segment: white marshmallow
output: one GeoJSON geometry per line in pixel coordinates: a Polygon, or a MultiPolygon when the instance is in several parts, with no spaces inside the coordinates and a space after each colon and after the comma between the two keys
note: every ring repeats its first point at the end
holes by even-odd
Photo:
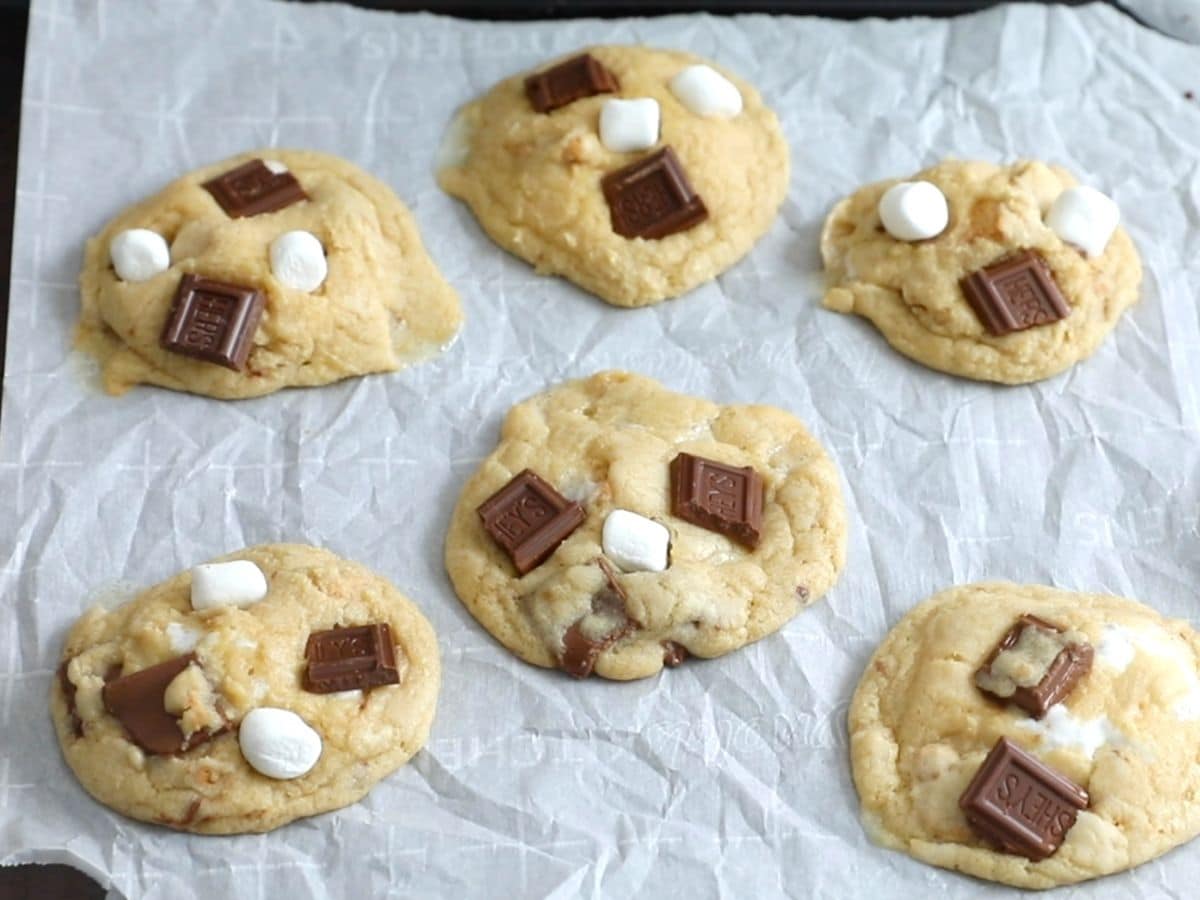
{"type": "Polygon", "coordinates": [[[264,166],[273,174],[283,174],[289,171],[286,165],[279,161],[271,159],[263,159],[262,161],[264,166]]]}
{"type": "Polygon", "coordinates": [[[328,270],[324,250],[319,240],[309,232],[298,230],[279,235],[270,245],[270,259],[273,275],[287,287],[306,292],[316,290],[325,280],[328,270]]]}
{"type": "Polygon", "coordinates": [[[170,267],[170,252],[166,240],[156,232],[146,229],[130,229],[118,233],[110,243],[110,260],[119,279],[129,282],[144,282],[170,267]]]}
{"type": "Polygon", "coordinates": [[[660,110],[658,102],[651,98],[632,99],[607,99],[601,110],[599,128],[601,141],[609,149],[616,152],[628,152],[647,149],[653,146],[658,140],[660,121],[660,110]]]}
{"type": "Polygon", "coordinates": [[[269,593],[266,577],[256,564],[247,560],[236,560],[228,562],[197,565],[192,569],[191,602],[194,610],[205,610],[227,605],[242,606],[261,601],[269,593]]]}
{"type": "Polygon", "coordinates": [[[602,531],[602,550],[622,571],[664,571],[668,565],[670,534],[665,526],[631,511],[616,509],[609,513],[604,523],[602,531]]]}
{"type": "Polygon", "coordinates": [[[935,237],[945,230],[949,220],[948,204],[945,196],[936,185],[925,181],[897,183],[887,190],[879,201],[878,210],[883,226],[892,237],[905,241],[917,241],[935,237]]]}
{"type": "Polygon", "coordinates": [[[1087,186],[1075,186],[1065,190],[1058,196],[1046,217],[1046,225],[1065,241],[1076,246],[1089,256],[1097,256],[1103,252],[1120,220],[1119,208],[1113,200],[1099,191],[1087,186]]]}
{"type": "Polygon", "coordinates": [[[255,770],[271,778],[282,780],[297,778],[309,772],[320,758],[323,747],[321,737],[300,716],[288,710],[268,707],[252,709],[242,720],[238,736],[242,755],[255,770]]]}
{"type": "Polygon", "coordinates": [[[173,622],[167,625],[165,631],[169,646],[174,653],[179,654],[189,653],[194,650],[199,641],[203,636],[203,632],[192,628],[183,623],[173,622]]]}
{"type": "Polygon", "coordinates": [[[730,81],[708,65],[700,64],[686,67],[670,81],[670,89],[680,102],[694,114],[705,117],[732,118],[740,114],[743,108],[743,99],[737,87],[730,81]]]}

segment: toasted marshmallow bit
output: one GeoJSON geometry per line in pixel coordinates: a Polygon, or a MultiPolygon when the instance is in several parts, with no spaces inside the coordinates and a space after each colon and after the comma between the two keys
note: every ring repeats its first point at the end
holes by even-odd
{"type": "Polygon", "coordinates": [[[1120,216],[1119,209],[1113,200],[1098,190],[1085,186],[1075,186],[1065,190],[1058,196],[1046,217],[1045,222],[1061,239],[1079,248],[1086,254],[1093,257],[1103,252],[1119,222],[1120,216]]]}
{"type": "Polygon", "coordinates": [[[130,229],[118,233],[110,243],[110,260],[119,279],[129,282],[139,282],[146,281],[170,267],[170,252],[166,240],[156,232],[146,229],[130,229]]]}
{"type": "Polygon", "coordinates": [[[935,237],[944,231],[949,222],[949,212],[946,197],[936,185],[925,181],[897,183],[887,190],[879,200],[878,211],[884,227],[893,238],[905,241],[918,241],[935,237]]]}
{"type": "Polygon", "coordinates": [[[686,67],[671,80],[669,87],[678,100],[694,114],[704,117],[731,118],[740,114],[743,108],[743,100],[739,90],[733,83],[708,65],[699,64],[686,67]]]}
{"type": "Polygon", "coordinates": [[[321,737],[300,716],[288,710],[261,706],[247,713],[240,724],[238,736],[242,755],[255,770],[268,777],[281,780],[293,779],[302,776],[311,770],[320,758],[323,749],[321,737]]]}
{"type": "Polygon", "coordinates": [[[191,601],[194,610],[205,610],[227,605],[242,606],[261,601],[269,593],[265,575],[255,563],[247,560],[236,560],[231,562],[203,564],[192,568],[191,601]]]}
{"type": "Polygon", "coordinates": [[[670,537],[668,529],[661,524],[631,511],[616,508],[606,517],[602,531],[602,548],[605,555],[624,571],[664,571],[668,565],[670,537]]]}
{"type": "Polygon", "coordinates": [[[273,273],[278,280],[286,286],[299,291],[310,292],[319,287],[326,278],[328,270],[324,250],[319,240],[308,231],[297,230],[281,234],[270,244],[270,260],[273,273]]]}
{"type": "Polygon", "coordinates": [[[659,103],[651,98],[633,99],[609,99],[605,101],[600,114],[599,130],[602,143],[610,150],[617,152],[627,152],[648,149],[658,142],[660,119],[659,103]]]}

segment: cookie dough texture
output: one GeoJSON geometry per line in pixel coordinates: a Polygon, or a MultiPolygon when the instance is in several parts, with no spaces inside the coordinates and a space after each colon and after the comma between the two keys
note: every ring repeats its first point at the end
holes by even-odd
{"type": "Polygon", "coordinates": [[[901,242],[883,230],[877,210],[879,199],[899,178],[867,185],[835,206],[824,224],[820,247],[828,281],[824,305],[839,312],[854,313],[869,319],[894,348],[928,367],[969,378],[1011,384],[1035,381],[1053,376],[1092,354],[1126,309],[1137,301],[1141,276],[1140,258],[1125,230],[1118,228],[1101,255],[1090,259],[1058,237],[1042,220],[1059,194],[1077,181],[1063,169],[1030,160],[1003,167],[984,162],[945,161],[903,180],[929,180],[944,192],[950,209],[950,224],[939,237],[919,242],[901,242]],[[1020,249],[1035,249],[1047,262],[1072,314],[1057,322],[998,337],[988,333],[963,295],[959,282],[964,277],[1020,249]]]}
{"type": "Polygon", "coordinates": [[[195,613],[190,606],[190,573],[181,573],[111,611],[93,608],[70,630],[62,656],[66,676],[75,689],[73,712],[59,678],[54,679],[50,709],[63,754],[84,788],[100,802],[134,818],[200,833],[264,832],[301,817],[336,809],[358,801],[381,779],[410,759],[428,738],[440,684],[440,662],[434,631],[415,606],[382,577],[324,550],[301,545],[263,545],[222,558],[253,560],[268,577],[268,597],[246,608],[224,607],[195,613]],[[129,740],[120,722],[105,710],[101,692],[106,678],[131,673],[181,655],[174,643],[191,634],[202,671],[234,727],[190,751],[174,755],[146,755],[129,740]],[[305,645],[310,632],[377,622],[389,624],[402,680],[396,685],[339,694],[314,694],[301,689],[305,645]],[[241,755],[235,723],[256,706],[291,709],[322,736],[323,752],[313,770],[295,780],[273,780],[253,770],[241,755]]]}
{"type": "Polygon", "coordinates": [[[1148,607],[1123,598],[1004,583],[987,583],[951,588],[922,603],[897,624],[876,651],[859,684],[849,711],[850,745],[854,777],[867,830],[875,841],[931,864],[1019,887],[1047,888],[1117,872],[1156,857],[1200,833],[1200,679],[1196,676],[1200,637],[1184,622],[1166,620],[1148,607]],[[996,850],[972,832],[957,802],[989,750],[1001,736],[1012,739],[1089,792],[1091,801],[1054,855],[1038,863],[996,850]],[[1092,669],[1061,704],[1097,747],[1091,757],[1082,743],[1070,743],[1071,728],[1036,724],[1024,710],[988,699],[973,683],[974,672],[1022,613],[1030,613],[1062,627],[1081,631],[1097,650],[1092,669]]]}
{"type": "MultiPolygon", "coordinates": [[[[743,112],[730,119],[699,117],[684,107],[669,89],[669,81],[686,66],[707,61],[687,53],[628,46],[599,46],[576,51],[563,59],[589,52],[618,77],[621,91],[580,99],[548,114],[535,112],[524,93],[526,72],[503,81],[485,96],[460,110],[448,131],[438,178],[445,191],[466,201],[489,236],[503,248],[533,264],[539,273],[561,275],[618,307],[639,307],[682,294],[720,274],[741,258],[768,229],[787,191],[790,155],[776,117],[752,86],[716,64],[710,63],[738,87],[744,102],[743,112]],[[689,180],[709,211],[708,219],[695,227],[661,239],[628,239],[615,233],[601,188],[602,177],[666,146],[673,147],[689,180]],[[597,124],[604,101],[612,97],[657,99],[661,112],[660,141],[650,150],[625,153],[610,152],[600,141],[597,124]]],[[[562,60],[539,66],[539,72],[562,60]]]]}
{"type": "Polygon", "coordinates": [[[599,655],[594,673],[610,679],[635,679],[655,674],[664,666],[664,641],[675,641],[697,657],[717,657],[770,634],[827,591],[844,563],[846,524],[836,468],[819,444],[791,414],[769,406],[724,406],[669,391],[652,379],[613,370],[559,386],[516,405],[506,417],[499,445],[464,486],[446,538],[446,566],[458,594],[473,616],[499,641],[525,661],[550,668],[559,664],[566,630],[591,611],[591,597],[603,587],[601,529],[609,511],[624,508],[661,522],[671,533],[670,564],[666,571],[617,574],[616,579],[628,598],[626,613],[639,627],[599,655]],[[543,564],[519,578],[509,558],[484,530],[475,509],[525,467],[532,468],[565,496],[582,503],[587,519],[543,564]],[[681,451],[737,466],[753,466],[763,477],[765,492],[762,531],[757,548],[749,551],[728,538],[670,515],[668,464],[681,451]]]}
{"type": "Polygon", "coordinates": [[[118,395],[139,382],[226,399],[260,396],[288,386],[315,386],[362,374],[396,370],[437,352],[454,338],[462,319],[458,298],[425,251],[412,216],[388,186],[343,159],[318,153],[271,148],[247,153],[190,173],[117,217],[88,242],[80,280],[82,308],[76,343],[102,361],[104,389],[118,395]],[[182,276],[188,272],[257,289],[265,295],[265,308],[244,373],[162,349],[160,339],[182,276]],[[274,212],[231,219],[201,184],[254,158],[282,161],[299,181],[310,198],[274,212]],[[307,230],[322,242],[328,262],[328,278],[312,293],[286,287],[272,274],[268,250],[275,237],[292,230],[307,230]],[[166,238],[171,250],[171,267],[143,283],[121,282],[109,263],[109,244],[116,234],[130,228],[149,228],[166,238]]]}

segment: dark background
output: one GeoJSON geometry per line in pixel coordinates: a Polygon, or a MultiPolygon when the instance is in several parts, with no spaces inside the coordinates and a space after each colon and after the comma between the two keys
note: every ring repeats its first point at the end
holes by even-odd
{"type": "MultiPolygon", "coordinates": [[[[518,4],[501,0],[450,0],[446,2],[411,2],[407,0],[352,0],[356,6],[399,11],[425,10],[471,18],[532,19],[572,16],[621,16],[703,11],[716,13],[761,12],[853,18],[869,16],[954,15],[995,6],[995,0],[801,0],[650,0],[539,0],[518,4]]],[[[13,217],[14,213],[21,90],[29,0],[0,0],[0,274],[0,376],[3,370],[10,282],[13,217]]],[[[68,866],[24,866],[0,868],[0,900],[102,900],[106,892],[94,882],[68,866]]],[[[1080,5],[1084,0],[1067,0],[1066,5],[1080,5]]]]}

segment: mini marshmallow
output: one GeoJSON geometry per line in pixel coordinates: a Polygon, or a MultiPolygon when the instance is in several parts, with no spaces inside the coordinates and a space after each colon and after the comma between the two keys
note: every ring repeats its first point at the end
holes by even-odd
{"type": "Polygon", "coordinates": [[[670,81],[670,89],[680,102],[694,114],[705,117],[732,118],[740,114],[743,108],[743,100],[739,90],[733,83],[708,65],[700,64],[686,67],[670,81]]]}
{"type": "Polygon", "coordinates": [[[602,143],[609,149],[616,152],[628,152],[648,149],[658,142],[660,119],[660,110],[658,102],[651,98],[632,99],[609,99],[605,101],[600,114],[599,130],[602,143]]]}
{"type": "Polygon", "coordinates": [[[173,653],[180,654],[188,653],[194,650],[199,641],[203,636],[204,632],[192,628],[185,624],[177,622],[171,622],[166,626],[165,633],[170,647],[173,653]]]}
{"type": "Polygon", "coordinates": [[[240,724],[238,737],[242,755],[255,770],[268,777],[281,780],[293,779],[302,776],[311,770],[320,758],[323,749],[321,737],[300,716],[288,710],[261,706],[247,713],[240,724]]]}
{"type": "Polygon", "coordinates": [[[936,185],[926,181],[897,183],[887,190],[879,201],[878,210],[883,226],[892,237],[905,241],[917,241],[935,237],[944,231],[949,221],[949,212],[946,197],[936,185]]]}
{"type": "Polygon", "coordinates": [[[606,517],[602,531],[602,550],[622,571],[664,571],[668,565],[670,537],[668,529],[661,524],[631,511],[616,508],[606,517]]]}
{"type": "Polygon", "coordinates": [[[228,562],[198,565],[192,569],[191,602],[194,610],[200,611],[227,605],[242,606],[261,601],[268,593],[267,578],[256,564],[247,560],[236,560],[228,562]]]}
{"type": "Polygon", "coordinates": [[[270,262],[274,276],[287,287],[306,292],[311,292],[320,286],[326,278],[328,270],[324,250],[319,240],[309,232],[298,230],[281,234],[270,244],[270,262]]]}
{"type": "Polygon", "coordinates": [[[168,269],[170,265],[170,252],[166,240],[156,232],[146,229],[130,229],[118,233],[110,243],[110,260],[119,279],[128,282],[143,282],[168,269]]]}
{"type": "Polygon", "coordinates": [[[1097,256],[1103,252],[1119,222],[1120,216],[1119,209],[1113,200],[1098,190],[1085,186],[1075,186],[1065,190],[1058,196],[1044,221],[1061,239],[1077,247],[1089,256],[1097,256]]]}

